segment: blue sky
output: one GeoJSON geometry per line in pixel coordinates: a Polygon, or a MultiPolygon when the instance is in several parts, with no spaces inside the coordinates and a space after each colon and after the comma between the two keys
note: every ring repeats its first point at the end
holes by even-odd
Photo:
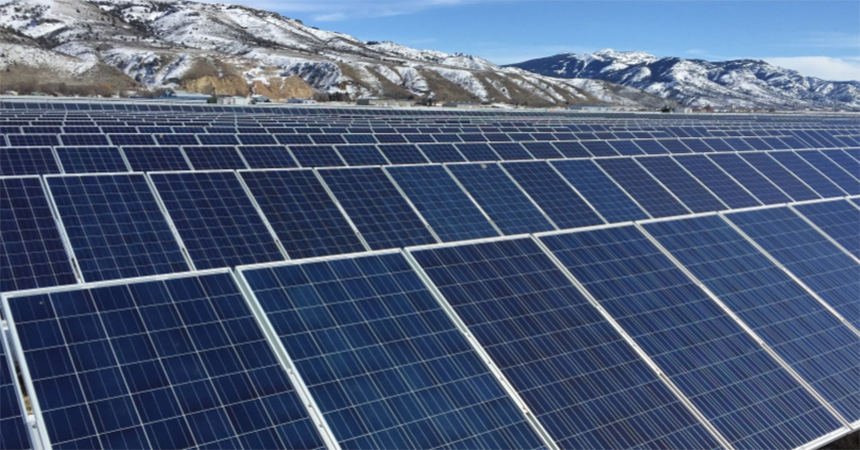
{"type": "Polygon", "coordinates": [[[591,52],[606,48],[643,51],[657,55],[716,60],[758,58],[811,75],[834,80],[860,79],[860,1],[698,1],[458,0],[231,0],[235,2],[276,11],[320,28],[348,33],[362,40],[389,40],[411,47],[472,54],[503,64],[565,52],[591,52]]]}

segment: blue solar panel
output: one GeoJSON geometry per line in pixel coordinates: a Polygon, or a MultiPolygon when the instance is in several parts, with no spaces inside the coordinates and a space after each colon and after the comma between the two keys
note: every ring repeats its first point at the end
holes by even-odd
{"type": "Polygon", "coordinates": [[[154,173],[150,176],[197,269],[204,269],[283,260],[283,256],[234,172],[178,172],[174,173],[154,173]]]}
{"type": "Polygon", "coordinates": [[[677,139],[663,139],[659,142],[672,154],[676,154],[691,153],[691,150],[683,143],[687,141],[684,141],[677,139]]]}
{"type": "Polygon", "coordinates": [[[71,284],[77,281],[61,238],[60,233],[39,178],[35,177],[23,178],[0,178],[0,291],[10,291],[71,284]]]}
{"type": "Polygon", "coordinates": [[[633,141],[647,154],[664,154],[669,153],[667,149],[661,144],[661,141],[645,139],[643,140],[639,140],[633,141]]]}
{"type": "Polygon", "coordinates": [[[57,146],[61,145],[57,135],[6,135],[11,147],[28,147],[51,146],[57,146]]]}
{"type": "Polygon", "coordinates": [[[579,142],[553,142],[552,145],[566,158],[588,158],[592,157],[591,153],[579,142]]]}
{"type": "Polygon", "coordinates": [[[788,208],[778,208],[730,214],[727,217],[805,284],[822,299],[830,305],[856,328],[860,330],[860,265],[818,231],[788,208]]]}
{"type": "Polygon", "coordinates": [[[31,399],[37,412],[37,422],[45,431],[46,445],[58,448],[324,448],[314,424],[228,271],[151,281],[134,281],[122,284],[88,286],[9,298],[6,311],[14,322],[12,328],[23,350],[25,368],[32,380],[31,399]]]}
{"type": "Polygon", "coordinates": [[[734,150],[737,151],[744,151],[753,150],[753,148],[747,144],[744,140],[740,138],[727,137],[722,140],[734,150]]]}
{"type": "Polygon", "coordinates": [[[617,156],[619,155],[617,151],[613,148],[605,141],[583,141],[582,145],[586,147],[590,153],[596,157],[617,156]]]}
{"type": "Polygon", "coordinates": [[[341,447],[345,449],[391,448],[398,449],[464,448],[529,449],[542,448],[543,444],[514,403],[399,252],[242,270],[244,276],[325,417],[341,447]]]}
{"type": "Polygon", "coordinates": [[[781,152],[772,152],[767,155],[773,158],[799,178],[818,193],[822,197],[841,197],[847,193],[837,186],[794,152],[790,151],[783,151],[781,152]]]}
{"type": "Polygon", "coordinates": [[[508,235],[551,230],[555,228],[535,205],[497,164],[455,164],[447,167],[503,233],[508,235]]]}
{"type": "Polygon", "coordinates": [[[197,136],[201,144],[205,146],[211,146],[209,145],[220,146],[234,146],[240,144],[235,135],[229,134],[201,134],[197,136]]]}
{"type": "Polygon", "coordinates": [[[290,170],[286,171],[244,171],[240,173],[291,259],[358,252],[366,250],[358,237],[314,173],[309,170],[290,170]]]}
{"type": "Polygon", "coordinates": [[[289,145],[308,144],[312,144],[312,142],[308,136],[303,134],[276,134],[274,136],[280,144],[289,145]]]}
{"type": "Polygon", "coordinates": [[[497,161],[501,159],[499,155],[491,148],[489,144],[483,143],[460,143],[455,145],[460,152],[460,153],[464,155],[468,161],[478,162],[481,161],[497,161]]]}
{"type": "Polygon", "coordinates": [[[823,407],[773,359],[730,317],[640,232],[632,226],[541,237],[544,243],[666,374],[694,405],[735,448],[759,449],[770,448],[795,448],[813,440],[839,426],[823,407]]]}
{"type": "Polygon", "coordinates": [[[499,155],[502,160],[530,160],[535,158],[518,142],[497,142],[489,144],[498,155],[499,155]]]}
{"type": "Polygon", "coordinates": [[[432,165],[420,166],[397,166],[385,168],[443,242],[496,236],[500,234],[483,213],[442,166],[432,165]]]}
{"type": "Polygon", "coordinates": [[[637,158],[638,162],[667,188],[691,210],[695,213],[728,209],[728,207],[703,185],[680,166],[670,157],[648,157],[646,158],[637,158]]]}
{"type": "Polygon", "coordinates": [[[797,205],[793,207],[857,258],[860,258],[860,234],[858,230],[860,226],[860,211],[850,203],[845,201],[823,202],[797,205]]]}
{"type": "Polygon", "coordinates": [[[459,152],[453,144],[419,144],[419,147],[431,162],[437,163],[454,162],[465,162],[466,158],[459,152]]]}
{"type": "Polygon", "coordinates": [[[626,140],[621,141],[610,141],[609,143],[619,154],[624,155],[641,155],[645,153],[632,141],[626,140]]]}
{"type": "Polygon", "coordinates": [[[298,167],[297,163],[293,158],[291,153],[283,146],[276,145],[272,146],[260,145],[262,146],[241,146],[237,148],[250,168],[255,169],[278,168],[289,168],[298,167]]]}
{"type": "Polygon", "coordinates": [[[37,175],[59,173],[60,171],[59,167],[52,151],[50,148],[4,148],[0,153],[0,175],[5,176],[30,175],[37,175]]]}
{"type": "Polygon", "coordinates": [[[724,203],[731,208],[740,208],[754,206],[760,206],[761,204],[755,197],[728,175],[718,166],[710,160],[702,156],[673,156],[673,159],[686,169],[699,181],[707,187],[724,203]]]}
{"type": "Polygon", "coordinates": [[[746,162],[737,154],[732,154],[724,153],[722,154],[710,154],[706,156],[718,165],[760,200],[763,204],[774,204],[790,202],[793,200],[755,169],[746,162]]]}
{"type": "MultiPolygon", "coordinates": [[[[116,146],[151,146],[156,144],[152,135],[144,134],[109,134],[108,136],[112,144],[116,146]]],[[[196,141],[194,145],[197,145],[196,141]]]]}
{"type": "Polygon", "coordinates": [[[845,191],[851,195],[856,195],[860,194],[860,182],[857,177],[845,170],[822,153],[814,150],[808,151],[798,151],[794,152],[825,175],[832,181],[838,185],[845,191]]]}
{"type": "MultiPolygon", "coordinates": [[[[402,135],[398,134],[376,134],[375,137],[380,143],[405,143],[406,139],[402,135]]],[[[375,132],[379,133],[379,129],[375,132]]]]}
{"type": "Polygon", "coordinates": [[[171,230],[143,174],[80,176],[54,176],[45,178],[85,281],[98,281],[188,271],[189,267],[171,230]]]}
{"type": "Polygon", "coordinates": [[[707,216],[692,219],[646,224],[645,228],[703,283],[730,308],[825,399],[851,423],[860,419],[860,360],[856,359],[860,351],[860,339],[779,268],[758,251],[719,217],[707,216]]]}
{"type": "Polygon", "coordinates": [[[524,142],[520,144],[536,159],[558,159],[564,157],[551,142],[524,142]]]}
{"type": "Polygon", "coordinates": [[[264,134],[237,134],[238,138],[241,144],[246,145],[277,145],[278,143],[272,135],[264,134]]]}
{"type": "Polygon", "coordinates": [[[380,151],[376,145],[343,145],[336,147],[337,151],[349,166],[361,166],[384,165],[390,164],[387,158],[380,151]]]}
{"type": "Polygon", "coordinates": [[[856,177],[860,177],[860,162],[849,154],[841,150],[829,150],[821,152],[849,173],[856,177]]]}
{"type": "Polygon", "coordinates": [[[412,144],[379,144],[378,148],[392,164],[419,164],[428,162],[427,158],[423,155],[416,145],[412,144]]]}
{"type": "Polygon", "coordinates": [[[679,448],[718,448],[717,443],[656,375],[540,249],[534,241],[528,238],[415,251],[412,254],[558,445],[564,449],[679,448]]]}
{"type": "Polygon", "coordinates": [[[132,171],[146,172],[153,171],[178,171],[191,169],[185,157],[179,147],[165,147],[152,146],[148,147],[123,147],[123,152],[127,159],[132,171]]]}
{"type": "Polygon", "coordinates": [[[65,173],[105,173],[126,172],[129,170],[119,149],[115,147],[58,147],[55,149],[65,173]]]}
{"type": "Polygon", "coordinates": [[[654,217],[663,217],[688,214],[691,212],[662,186],[632,158],[614,158],[612,159],[602,159],[596,161],[621,187],[654,217]]]}
{"type": "Polygon", "coordinates": [[[371,249],[383,249],[433,243],[437,241],[420,218],[390,180],[380,168],[356,168],[354,169],[343,169],[323,170],[319,172],[324,180],[368,244],[371,249]]]}
{"type": "Polygon", "coordinates": [[[315,144],[345,144],[346,142],[341,135],[335,134],[309,134],[310,138],[312,139],[315,144]]]}
{"type": "Polygon", "coordinates": [[[23,412],[24,408],[19,387],[17,383],[17,378],[9,358],[10,350],[7,350],[7,344],[5,332],[0,334],[0,449],[9,450],[32,449],[26,420],[23,412]]]}
{"type": "Polygon", "coordinates": [[[303,167],[327,167],[344,166],[345,164],[343,160],[335,150],[333,146],[327,145],[290,145],[288,147],[297,161],[303,167]]]}
{"type": "Polygon", "coordinates": [[[649,218],[648,214],[641,208],[607,175],[592,161],[582,160],[570,160],[566,161],[555,161],[551,163],[562,175],[600,214],[609,223],[646,219],[649,218]]]}
{"type": "Polygon", "coordinates": [[[769,157],[767,153],[761,152],[755,153],[745,153],[740,156],[780,188],[784,192],[790,196],[796,201],[818,199],[821,197],[793,174],[787,170],[774,159],[769,157]]]}
{"type": "Polygon", "coordinates": [[[225,170],[246,169],[247,166],[235,146],[217,146],[210,145],[206,146],[184,146],[183,149],[188,159],[195,170],[225,170]]]}
{"type": "Polygon", "coordinates": [[[68,135],[60,135],[60,138],[64,146],[109,146],[110,144],[105,135],[95,134],[96,135],[88,134],[72,134],[68,135]]]}
{"type": "Polygon", "coordinates": [[[548,163],[532,162],[504,163],[503,167],[541,208],[559,228],[573,228],[605,223],[602,219],[570,186],[548,163]]]}
{"type": "Polygon", "coordinates": [[[190,145],[201,145],[194,134],[156,134],[154,135],[156,142],[160,145],[179,145],[183,146],[190,145]]]}

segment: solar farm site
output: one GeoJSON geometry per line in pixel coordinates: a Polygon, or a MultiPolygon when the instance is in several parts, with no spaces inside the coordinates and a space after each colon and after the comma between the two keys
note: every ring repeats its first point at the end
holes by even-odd
{"type": "Polygon", "coordinates": [[[860,129],[855,115],[693,115],[472,110],[241,107],[109,102],[4,102],[0,107],[0,285],[4,326],[0,359],[0,448],[459,449],[758,449],[817,448],[860,429],[860,129]]]}

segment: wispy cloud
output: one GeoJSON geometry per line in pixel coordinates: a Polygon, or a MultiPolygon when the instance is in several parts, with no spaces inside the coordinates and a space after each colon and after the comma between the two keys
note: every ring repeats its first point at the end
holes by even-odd
{"type": "Polygon", "coordinates": [[[798,47],[803,48],[832,49],[860,49],[860,34],[856,34],[841,32],[833,32],[828,31],[824,32],[809,32],[796,39],[791,40],[782,44],[782,46],[798,47]]]}
{"type": "MultiPolygon", "coordinates": [[[[233,2],[256,8],[288,14],[300,13],[312,20],[318,22],[331,22],[357,18],[384,17],[415,13],[430,8],[452,6],[489,1],[493,0],[230,0],[233,2]]],[[[213,4],[219,0],[201,0],[213,4]]]]}
{"type": "Polygon", "coordinates": [[[774,65],[795,70],[803,75],[821,78],[826,80],[839,81],[844,81],[853,80],[860,81],[860,58],[837,58],[825,56],[805,56],[801,57],[782,57],[762,58],[767,62],[774,65]]]}

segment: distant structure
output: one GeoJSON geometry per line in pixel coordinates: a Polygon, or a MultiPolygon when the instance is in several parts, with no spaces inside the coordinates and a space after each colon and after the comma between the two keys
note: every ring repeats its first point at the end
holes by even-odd
{"type": "Polygon", "coordinates": [[[414,105],[414,101],[410,100],[381,99],[377,98],[363,98],[357,100],[356,104],[360,106],[368,106],[391,107],[410,107],[414,105]]]}
{"type": "Polygon", "coordinates": [[[313,99],[291,98],[286,101],[287,104],[315,104],[319,103],[317,101],[313,99]]]}
{"type": "Polygon", "coordinates": [[[567,108],[572,111],[591,112],[608,112],[615,111],[615,108],[609,105],[583,104],[579,105],[572,105],[567,108]]]}
{"type": "Polygon", "coordinates": [[[473,109],[482,108],[483,106],[479,104],[473,102],[452,101],[446,102],[441,105],[443,107],[450,108],[473,109]]]}
{"type": "Polygon", "coordinates": [[[226,97],[218,97],[218,104],[225,105],[233,105],[238,106],[245,105],[249,105],[252,101],[248,98],[239,96],[230,96],[226,97]]]}

